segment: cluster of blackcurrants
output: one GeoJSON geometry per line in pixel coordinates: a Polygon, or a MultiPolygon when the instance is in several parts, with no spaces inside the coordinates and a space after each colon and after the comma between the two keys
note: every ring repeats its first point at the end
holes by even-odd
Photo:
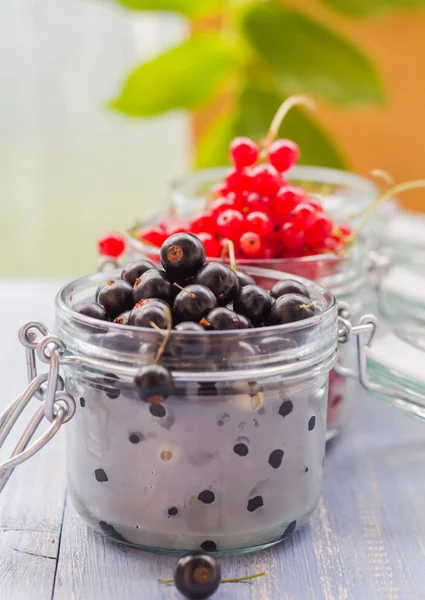
{"type": "MultiPolygon", "coordinates": [[[[178,233],[169,237],[163,244],[160,251],[162,270],[146,259],[128,264],[124,269],[120,279],[112,279],[101,285],[97,291],[96,302],[78,304],[75,309],[78,313],[98,319],[136,327],[154,328],[164,335],[173,328],[180,333],[202,333],[208,331],[236,330],[290,323],[311,317],[316,313],[307,287],[297,280],[285,279],[277,282],[269,293],[261,287],[248,275],[219,262],[205,263],[206,256],[203,244],[195,235],[188,233],[178,233]]],[[[160,364],[153,364],[142,367],[134,380],[140,396],[145,401],[153,403],[161,402],[172,392],[173,384],[170,371],[160,364]]],[[[156,363],[160,357],[157,353],[156,363]]]]}

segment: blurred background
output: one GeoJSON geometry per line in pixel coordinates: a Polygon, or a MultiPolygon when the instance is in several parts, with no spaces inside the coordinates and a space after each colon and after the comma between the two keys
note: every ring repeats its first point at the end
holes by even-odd
{"type": "MultiPolygon", "coordinates": [[[[422,66],[425,62],[425,0],[270,0],[262,1],[226,0],[11,0],[0,3],[0,200],[2,276],[72,276],[94,271],[97,258],[96,239],[107,230],[123,231],[137,219],[166,204],[169,183],[195,166],[225,164],[228,140],[238,133],[261,137],[279,103],[292,93],[305,92],[315,99],[319,107],[314,115],[294,111],[280,131],[300,144],[304,163],[346,168],[367,176],[373,167],[388,170],[396,182],[425,177],[425,91],[422,66]]],[[[420,190],[402,197],[404,206],[425,211],[425,194],[420,190]]]]}

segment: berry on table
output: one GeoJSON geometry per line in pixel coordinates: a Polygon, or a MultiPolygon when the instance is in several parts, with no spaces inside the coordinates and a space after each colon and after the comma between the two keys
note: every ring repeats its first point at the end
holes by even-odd
{"type": "Polygon", "coordinates": [[[230,144],[230,158],[236,168],[240,169],[254,165],[258,159],[259,153],[256,143],[248,137],[235,137],[230,144]]]}
{"type": "Polygon", "coordinates": [[[98,303],[103,306],[110,316],[112,320],[121,313],[131,309],[134,305],[133,290],[130,284],[123,280],[108,280],[100,289],[98,293],[98,303]]]}
{"type": "Polygon", "coordinates": [[[172,393],[174,385],[170,371],[161,365],[155,364],[150,364],[141,368],[136,375],[134,381],[136,388],[136,390],[141,400],[153,404],[157,404],[161,403],[172,393]]]}
{"type": "Polygon", "coordinates": [[[239,290],[239,284],[238,279],[234,272],[228,266],[215,262],[210,262],[205,265],[198,273],[195,278],[195,282],[208,288],[214,293],[219,305],[226,305],[231,302],[239,290]]]}
{"type": "Polygon", "coordinates": [[[80,302],[74,309],[77,313],[96,319],[106,321],[111,321],[110,317],[107,311],[103,307],[98,304],[94,302],[80,302]]]}
{"type": "Polygon", "coordinates": [[[199,239],[195,235],[188,233],[180,233],[171,236],[161,245],[160,256],[162,265],[165,270],[170,276],[182,279],[195,275],[199,269],[203,266],[206,256],[204,247],[199,239]]]}
{"type": "Polygon", "coordinates": [[[221,581],[221,570],[219,565],[213,556],[204,552],[199,551],[186,554],[179,559],[177,565],[174,575],[174,582],[177,589],[184,597],[190,600],[205,600],[214,594],[217,590],[221,581]]]}
{"type": "Polygon", "coordinates": [[[152,269],[156,269],[156,267],[151,261],[144,259],[128,263],[125,267],[121,274],[121,279],[125,280],[132,286],[134,286],[135,282],[141,275],[147,271],[152,269]]]}
{"type": "Polygon", "coordinates": [[[125,249],[125,242],[123,237],[121,234],[114,232],[103,235],[98,241],[98,249],[100,254],[104,256],[115,258],[119,258],[125,249]]]}
{"type": "Polygon", "coordinates": [[[300,155],[300,151],[298,145],[293,141],[286,139],[280,139],[273,142],[268,149],[268,157],[271,164],[280,172],[285,172],[297,163],[300,155]]]}
{"type": "Polygon", "coordinates": [[[309,297],[294,293],[290,293],[277,298],[271,309],[269,323],[271,325],[275,325],[291,323],[312,317],[315,313],[315,309],[309,297]]]}

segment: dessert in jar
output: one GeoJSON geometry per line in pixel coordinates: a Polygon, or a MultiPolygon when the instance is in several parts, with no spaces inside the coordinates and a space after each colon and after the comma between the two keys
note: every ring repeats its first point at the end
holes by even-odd
{"type": "Polygon", "coordinates": [[[203,266],[205,255],[201,242],[190,234],[176,234],[166,241],[161,252],[164,273],[142,261],[115,273],[97,274],[66,286],[57,297],[56,332],[70,353],[88,361],[87,366],[71,363],[65,367],[65,389],[77,401],[76,415],[67,426],[67,471],[70,496],[78,512],[92,527],[117,541],[166,552],[193,549],[225,552],[246,551],[280,542],[305,523],[317,503],[320,492],[325,444],[328,375],[337,357],[337,309],[334,297],[315,283],[272,271],[247,267],[241,274],[217,262],[203,266]],[[187,252],[197,258],[190,268],[175,269],[187,252]]]}

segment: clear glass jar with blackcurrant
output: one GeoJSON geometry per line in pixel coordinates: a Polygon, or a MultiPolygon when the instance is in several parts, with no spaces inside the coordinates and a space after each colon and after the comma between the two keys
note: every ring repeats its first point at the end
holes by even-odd
{"type": "Polygon", "coordinates": [[[253,267],[239,270],[217,261],[207,262],[203,243],[189,232],[171,235],[160,248],[160,269],[145,258],[126,265],[123,270],[100,273],[67,285],[57,297],[56,331],[72,358],[65,368],[65,389],[76,401],[76,413],[67,428],[67,466],[69,494],[79,514],[94,528],[113,540],[156,551],[244,552],[282,542],[306,522],[316,505],[320,494],[325,447],[328,379],[337,357],[338,313],[334,296],[316,284],[298,277],[253,267]]]}

